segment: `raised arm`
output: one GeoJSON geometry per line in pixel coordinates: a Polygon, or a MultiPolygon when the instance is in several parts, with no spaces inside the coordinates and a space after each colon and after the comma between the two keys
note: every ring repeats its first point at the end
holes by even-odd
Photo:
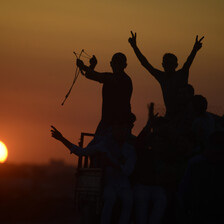
{"type": "Polygon", "coordinates": [[[156,69],[150,64],[146,58],[141,52],[137,46],[136,37],[137,39],[137,33],[133,34],[132,30],[131,32],[132,38],[131,36],[128,40],[134,51],[136,55],[143,67],[145,67],[157,80],[159,75],[159,73],[162,72],[156,69]]]}
{"type": "Polygon", "coordinates": [[[152,129],[154,126],[156,122],[157,116],[158,118],[158,113],[155,114],[154,111],[154,104],[153,102],[148,105],[148,120],[146,125],[142,130],[137,137],[137,143],[140,148],[143,148],[146,144],[147,146],[147,143],[149,136],[151,133],[152,129]]]}
{"type": "Polygon", "coordinates": [[[51,126],[52,130],[51,128],[51,133],[52,137],[61,142],[70,150],[72,148],[73,144],[65,138],[64,137],[54,126],[51,126]]]}
{"type": "Polygon", "coordinates": [[[73,153],[78,156],[87,156],[92,155],[99,151],[103,151],[103,144],[104,143],[100,142],[97,144],[84,148],[84,149],[72,143],[68,140],[53,126],[51,126],[52,130],[51,131],[52,137],[56,139],[61,142],[69,149],[70,153],[73,153]]]}
{"type": "Polygon", "coordinates": [[[93,56],[90,60],[90,66],[86,66],[83,62],[83,61],[79,59],[78,58],[76,63],[79,68],[84,76],[89,79],[103,83],[108,82],[113,80],[113,76],[112,73],[102,73],[94,71],[94,69],[97,63],[97,60],[95,56],[93,56]]]}
{"type": "Polygon", "coordinates": [[[198,40],[198,36],[197,34],[195,41],[195,43],[191,52],[187,59],[187,60],[183,66],[183,69],[189,69],[197,53],[201,48],[202,46],[202,42],[201,42],[204,38],[204,36],[202,37],[198,40]]]}

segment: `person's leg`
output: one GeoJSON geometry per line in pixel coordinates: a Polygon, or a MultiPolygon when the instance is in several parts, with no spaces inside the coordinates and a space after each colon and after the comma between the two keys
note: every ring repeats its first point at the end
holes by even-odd
{"type": "Polygon", "coordinates": [[[149,207],[150,193],[147,186],[145,186],[140,184],[136,184],[134,187],[134,208],[136,224],[147,224],[148,220],[149,212],[149,207]]]}
{"type": "Polygon", "coordinates": [[[149,224],[160,224],[164,215],[167,204],[167,198],[165,192],[165,191],[162,187],[156,186],[151,186],[152,188],[152,201],[153,205],[151,213],[149,220],[149,224]]]}
{"type": "Polygon", "coordinates": [[[104,203],[101,216],[101,224],[110,224],[111,222],[112,211],[116,200],[116,193],[112,186],[105,186],[103,196],[104,203]]]}
{"type": "Polygon", "coordinates": [[[121,200],[121,214],[119,220],[119,224],[129,224],[130,220],[130,218],[133,206],[133,192],[131,188],[124,188],[120,190],[119,191],[119,196],[121,200]]]}

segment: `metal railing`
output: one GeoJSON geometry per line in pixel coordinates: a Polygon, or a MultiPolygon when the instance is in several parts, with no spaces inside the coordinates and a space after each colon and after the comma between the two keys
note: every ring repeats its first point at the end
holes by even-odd
{"type": "MultiPolygon", "coordinates": [[[[79,156],[78,161],[78,168],[87,168],[91,167],[91,164],[90,164],[88,156],[84,156],[79,156]],[[84,157],[84,165],[83,162],[83,157],[84,157]]],[[[94,137],[95,135],[91,133],[89,133],[81,132],[81,138],[80,136],[79,146],[83,148],[84,142],[84,137],[94,137]]]]}

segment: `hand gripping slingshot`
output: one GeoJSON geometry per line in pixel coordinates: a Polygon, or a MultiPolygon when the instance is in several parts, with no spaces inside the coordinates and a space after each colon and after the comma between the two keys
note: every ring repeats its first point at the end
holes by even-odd
{"type": "MultiPolygon", "coordinates": [[[[65,102],[70,94],[73,87],[79,75],[80,71],[80,70],[76,65],[75,76],[73,80],[72,84],[67,94],[66,95],[64,100],[61,105],[63,106],[65,102]]],[[[79,55],[74,51],[73,53],[75,54],[76,58],[76,59],[80,59],[82,57],[90,59],[91,57],[91,56],[87,54],[84,50],[85,49],[82,49],[79,55]],[[83,55],[84,54],[86,55],[83,55]]]]}

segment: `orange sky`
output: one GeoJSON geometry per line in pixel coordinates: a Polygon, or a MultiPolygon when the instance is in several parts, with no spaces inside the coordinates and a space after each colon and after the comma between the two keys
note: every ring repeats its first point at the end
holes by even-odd
{"type": "Polygon", "coordinates": [[[207,1],[195,0],[148,1],[144,0],[85,0],[81,1],[71,0],[60,1],[54,0],[1,0],[0,7],[1,48],[0,55],[0,73],[1,77],[0,88],[1,95],[0,130],[0,140],[7,145],[9,152],[8,162],[33,162],[38,163],[47,162],[50,158],[63,159],[70,163],[74,162],[76,156],[71,156],[62,145],[50,137],[50,125],[53,124],[60,130],[72,141],[77,144],[81,131],[94,132],[101,115],[101,85],[86,79],[80,76],[69,98],[63,107],[60,105],[72,82],[75,68],[73,50],[80,51],[83,47],[89,55],[95,54],[98,59],[97,71],[110,71],[109,61],[114,53],[119,51],[125,53],[128,59],[128,66],[126,70],[132,79],[134,88],[132,100],[132,109],[137,118],[134,134],[138,134],[146,121],[147,117],[146,104],[152,101],[156,103],[156,109],[162,110],[164,107],[160,87],[156,81],[141,67],[127,41],[131,30],[138,32],[138,45],[150,62],[161,70],[161,58],[165,52],[174,52],[178,57],[180,67],[184,63],[193,46],[196,35],[205,35],[203,42],[203,47],[198,53],[190,71],[190,82],[195,88],[196,94],[202,94],[208,98],[210,112],[224,114],[223,98],[224,94],[223,82],[224,40],[224,2],[220,0],[207,1]]]}

